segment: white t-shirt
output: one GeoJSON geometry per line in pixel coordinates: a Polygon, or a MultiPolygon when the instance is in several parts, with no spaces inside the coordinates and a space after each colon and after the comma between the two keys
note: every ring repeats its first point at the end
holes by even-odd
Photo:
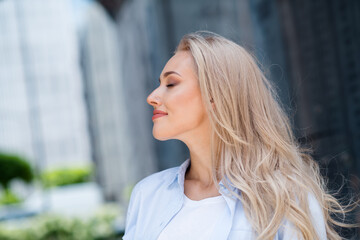
{"type": "Polygon", "coordinates": [[[160,234],[158,240],[185,240],[206,240],[211,239],[213,232],[214,227],[218,224],[220,224],[220,217],[224,215],[224,211],[227,211],[227,205],[225,200],[222,195],[214,197],[207,198],[199,201],[195,201],[190,199],[184,194],[184,204],[180,210],[173,218],[163,230],[160,234]]]}

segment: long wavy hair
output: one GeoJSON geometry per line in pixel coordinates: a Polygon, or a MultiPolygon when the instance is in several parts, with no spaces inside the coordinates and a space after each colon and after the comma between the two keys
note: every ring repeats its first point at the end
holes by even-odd
{"type": "Polygon", "coordinates": [[[210,32],[196,32],[184,36],[175,51],[188,51],[192,54],[196,67],[200,89],[210,120],[213,132],[211,141],[213,181],[217,183],[226,176],[230,182],[225,184],[229,190],[242,202],[247,217],[250,221],[258,239],[273,239],[285,218],[294,225],[298,235],[303,239],[315,240],[319,238],[312,222],[308,201],[308,194],[312,194],[318,202],[322,210],[325,221],[327,239],[341,239],[333,227],[347,225],[334,219],[333,213],[344,214],[344,208],[332,195],[327,192],[325,182],[320,174],[318,164],[312,159],[309,149],[301,146],[293,135],[289,119],[282,107],[274,87],[265,76],[254,57],[242,47],[223,37],[210,32]],[[227,184],[231,184],[241,191],[241,196],[232,190],[227,184]]]}

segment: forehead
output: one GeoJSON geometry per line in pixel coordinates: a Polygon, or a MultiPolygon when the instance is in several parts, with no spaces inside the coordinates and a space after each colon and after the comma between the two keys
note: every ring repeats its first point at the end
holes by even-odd
{"type": "Polygon", "coordinates": [[[193,58],[190,52],[186,51],[179,51],[172,57],[169,60],[166,64],[162,72],[163,73],[170,71],[175,71],[179,73],[180,75],[195,74],[195,67],[194,63],[193,58]]]}

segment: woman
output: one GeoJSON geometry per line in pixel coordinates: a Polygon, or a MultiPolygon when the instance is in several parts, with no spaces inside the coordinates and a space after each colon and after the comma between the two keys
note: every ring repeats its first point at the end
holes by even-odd
{"type": "Polygon", "coordinates": [[[134,188],[128,209],[124,240],[202,239],[206,240],[239,239],[341,239],[331,226],[338,223],[329,216],[334,211],[344,211],[335,198],[325,192],[325,185],[320,176],[318,166],[306,151],[300,147],[293,136],[289,122],[270,83],[264,76],[254,59],[247,51],[233,42],[213,33],[205,32],[197,32],[183,37],[174,55],[167,63],[160,76],[160,85],[148,97],[147,102],[154,107],[153,124],[153,135],[157,140],[177,139],[184,142],[190,150],[190,157],[179,167],[168,169],[152,175],[139,182],[134,188]]]}

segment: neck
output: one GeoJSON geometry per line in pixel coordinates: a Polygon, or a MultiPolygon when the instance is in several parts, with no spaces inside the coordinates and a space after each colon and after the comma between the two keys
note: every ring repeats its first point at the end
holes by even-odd
{"type": "Polygon", "coordinates": [[[187,172],[186,173],[185,178],[186,180],[190,180],[198,182],[202,185],[206,187],[212,186],[213,184],[211,168],[207,165],[204,164],[204,163],[192,160],[192,157],[191,159],[191,164],[187,172]]]}
{"type": "Polygon", "coordinates": [[[191,162],[189,166],[185,175],[185,180],[195,181],[206,187],[214,185],[212,178],[211,153],[211,148],[210,144],[211,140],[211,134],[212,130],[210,124],[209,119],[205,119],[203,123],[195,129],[181,136],[178,136],[178,139],[185,143],[189,149],[191,162]]]}
{"type": "Polygon", "coordinates": [[[212,176],[211,163],[210,135],[209,133],[205,135],[199,135],[195,138],[192,138],[192,141],[187,141],[186,144],[189,147],[191,165],[189,167],[186,173],[185,178],[187,180],[192,180],[200,182],[203,186],[209,186],[213,184],[212,176]]]}

